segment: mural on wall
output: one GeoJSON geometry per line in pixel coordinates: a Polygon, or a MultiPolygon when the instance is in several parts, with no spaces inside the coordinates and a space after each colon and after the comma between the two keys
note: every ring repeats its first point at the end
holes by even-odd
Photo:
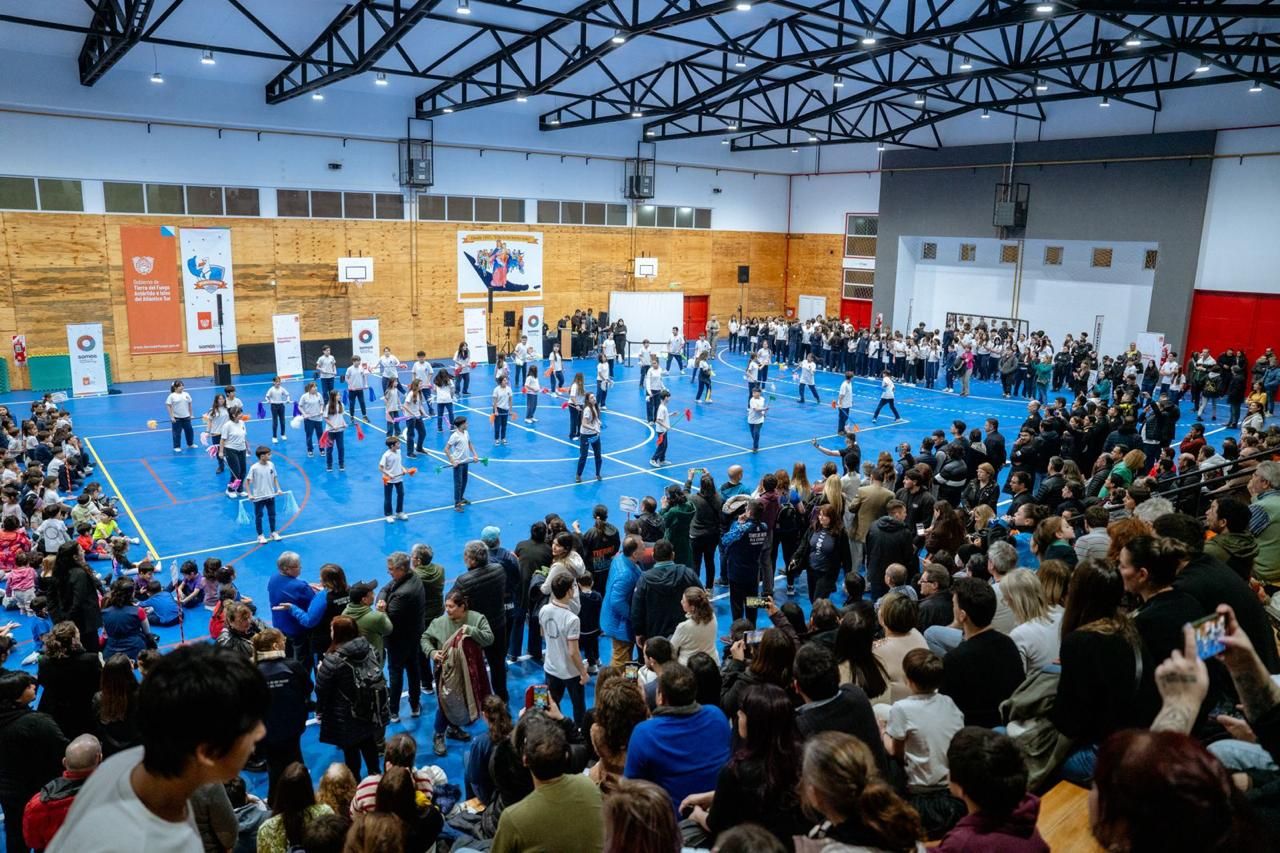
{"type": "Polygon", "coordinates": [[[542,274],[543,234],[536,232],[511,233],[487,231],[458,231],[458,303],[486,303],[491,295],[495,302],[541,300],[543,292],[542,274]]]}

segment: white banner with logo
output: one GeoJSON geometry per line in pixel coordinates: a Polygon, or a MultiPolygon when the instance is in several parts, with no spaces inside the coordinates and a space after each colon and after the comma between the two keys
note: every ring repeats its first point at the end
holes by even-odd
{"type": "Polygon", "coordinates": [[[179,231],[188,353],[217,353],[221,347],[224,351],[234,351],[237,346],[232,262],[231,231],[227,228],[183,228],[179,231]],[[220,296],[222,323],[220,331],[218,302],[220,296]]]}
{"type": "Polygon", "coordinates": [[[275,353],[276,373],[283,378],[301,377],[304,371],[301,346],[300,319],[298,314],[273,314],[273,336],[275,353]]]}
{"type": "MultiPolygon", "coordinates": [[[[352,354],[360,357],[363,363],[367,366],[375,365],[381,354],[379,319],[359,319],[351,321],[352,333],[352,354]]],[[[344,370],[343,365],[338,366],[344,370]]]]}
{"type": "Polygon", "coordinates": [[[73,396],[88,396],[108,393],[105,357],[105,349],[101,323],[67,325],[68,353],[69,354],[72,390],[73,396]]]}
{"type": "Polygon", "coordinates": [[[530,306],[523,309],[521,321],[521,335],[528,336],[530,343],[535,345],[536,352],[541,356],[541,339],[544,335],[543,320],[543,306],[530,306]]]}
{"type": "Polygon", "coordinates": [[[482,308],[464,308],[464,339],[468,346],[471,362],[487,363],[487,333],[486,310],[482,308]]]}

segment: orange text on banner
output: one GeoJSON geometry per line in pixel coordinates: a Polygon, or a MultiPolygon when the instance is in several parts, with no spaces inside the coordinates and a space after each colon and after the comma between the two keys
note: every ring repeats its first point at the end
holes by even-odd
{"type": "Polygon", "coordinates": [[[171,226],[121,226],[121,250],[131,355],[177,352],[182,350],[182,324],[177,262],[176,230],[171,226]]]}

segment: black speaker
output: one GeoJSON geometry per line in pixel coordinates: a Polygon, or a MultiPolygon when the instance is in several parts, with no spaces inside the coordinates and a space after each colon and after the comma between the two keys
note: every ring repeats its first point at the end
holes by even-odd
{"type": "MultiPolygon", "coordinates": [[[[225,386],[231,384],[231,371],[230,364],[226,362],[215,362],[213,365],[213,384],[219,386],[225,386]]],[[[220,306],[221,300],[219,295],[219,304],[220,306]]]]}
{"type": "Polygon", "coordinates": [[[488,288],[487,289],[487,314],[492,316],[493,310],[493,290],[488,288]]]}
{"type": "Polygon", "coordinates": [[[738,265],[738,274],[737,279],[739,284],[744,284],[749,283],[749,265],[738,265]]]}
{"type": "Polygon", "coordinates": [[[221,293],[216,294],[216,322],[219,327],[223,326],[224,321],[223,316],[223,298],[221,293]]]}
{"type": "Polygon", "coordinates": [[[606,311],[601,311],[598,315],[598,323],[600,327],[604,327],[609,325],[609,313],[606,311]]]}
{"type": "Polygon", "coordinates": [[[503,320],[503,324],[505,328],[514,328],[516,325],[516,312],[512,310],[504,311],[503,320]]]}

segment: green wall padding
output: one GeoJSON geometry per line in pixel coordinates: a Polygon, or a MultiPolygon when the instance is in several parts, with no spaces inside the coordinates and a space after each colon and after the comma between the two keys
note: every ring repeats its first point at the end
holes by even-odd
{"type": "MultiPolygon", "coordinates": [[[[38,392],[64,391],[71,392],[71,377],[69,353],[61,353],[29,356],[27,361],[31,390],[38,392]]],[[[110,355],[106,353],[105,362],[108,386],[112,385],[112,368],[110,355]]],[[[4,381],[7,390],[8,380],[6,371],[4,381]]]]}
{"type": "Polygon", "coordinates": [[[0,393],[8,393],[11,389],[11,385],[8,362],[6,358],[0,357],[0,393]]]}

